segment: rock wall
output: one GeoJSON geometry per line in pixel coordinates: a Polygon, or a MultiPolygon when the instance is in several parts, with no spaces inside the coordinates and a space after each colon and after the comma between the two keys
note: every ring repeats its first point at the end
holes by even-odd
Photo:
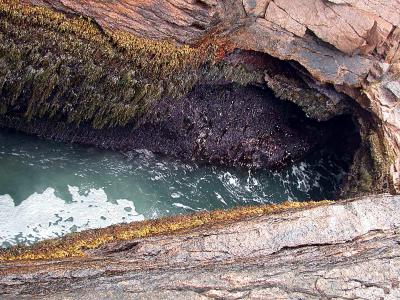
{"type": "MultiPolygon", "coordinates": [[[[39,0],[3,1],[7,6],[22,3],[31,9],[33,5],[47,7],[70,16],[83,16],[89,18],[100,31],[102,36],[114,37],[126,32],[148,39],[167,40],[178,45],[190,45],[190,49],[202,49],[193,57],[200,57],[205,45],[212,45],[214,58],[233,61],[252,65],[245,55],[237,55],[239,49],[262,53],[281,62],[270,64],[263,69],[265,85],[272,89],[280,98],[295,102],[311,117],[322,121],[339,114],[352,113],[357,120],[364,144],[357,153],[349,181],[357,184],[347,188],[347,194],[358,194],[373,191],[396,191],[400,190],[399,128],[397,102],[399,98],[399,46],[400,34],[399,30],[400,11],[398,1],[390,0],[377,2],[365,0],[361,1],[305,0],[295,2],[284,0],[269,1],[265,0],[229,0],[219,1],[207,0],[135,1],[73,0],[53,1],[39,0]],[[291,67],[289,73],[270,66],[279,65],[283,61],[291,67]]],[[[186,78],[191,82],[183,84],[189,90],[195,80],[190,81],[191,76],[181,75],[177,77],[186,78]]],[[[124,108],[119,107],[112,111],[125,112],[124,108]]],[[[158,83],[152,93],[158,95],[158,83]]],[[[116,42],[127,39],[125,35],[123,39],[113,38],[116,42]]],[[[123,122],[130,119],[129,115],[122,118],[123,122]]],[[[113,115],[107,110],[106,116],[113,115]]],[[[184,88],[179,93],[186,93],[184,88]]]]}
{"type": "Polygon", "coordinates": [[[254,21],[239,32],[236,38],[237,46],[264,52],[281,59],[297,61],[308,72],[318,85],[333,85],[336,91],[349,95],[364,109],[372,114],[361,113],[358,117],[365,147],[360,150],[356,159],[351,180],[361,182],[359,186],[352,189],[350,193],[378,189],[388,189],[392,191],[399,191],[399,129],[398,91],[399,87],[400,33],[399,24],[400,16],[399,3],[395,1],[382,1],[378,3],[371,1],[326,1],[318,0],[290,1],[281,0],[277,1],[243,1],[248,16],[254,16],[254,21]]]}
{"type": "MultiPolygon", "coordinates": [[[[59,141],[80,143],[118,151],[128,152],[137,149],[146,149],[152,152],[188,161],[196,160],[197,162],[210,163],[216,165],[245,167],[255,169],[268,168],[277,169],[300,159],[313,150],[330,142],[334,143],[340,129],[346,127],[340,119],[319,123],[305,117],[301,110],[291,104],[277,101],[271,93],[256,87],[247,87],[231,85],[199,85],[181,99],[164,99],[153,104],[150,113],[140,119],[140,123],[114,127],[95,129],[88,123],[82,123],[78,126],[60,121],[35,118],[29,122],[17,117],[4,116],[0,121],[0,126],[14,129],[41,137],[59,141]]],[[[344,140],[357,134],[349,133],[342,136],[344,140]]],[[[343,142],[344,147],[352,143],[343,142]]]]}

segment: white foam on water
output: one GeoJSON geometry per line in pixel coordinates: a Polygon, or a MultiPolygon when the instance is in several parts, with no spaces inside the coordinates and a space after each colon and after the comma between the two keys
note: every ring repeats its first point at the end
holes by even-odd
{"type": "Polygon", "coordinates": [[[171,197],[175,199],[179,198],[182,196],[180,195],[182,194],[178,193],[175,192],[171,194],[171,197]]]}
{"type": "Polygon", "coordinates": [[[179,208],[190,210],[194,211],[196,210],[188,206],[181,203],[173,203],[172,205],[179,208]]]}
{"type": "Polygon", "coordinates": [[[292,166],[292,174],[297,180],[297,189],[304,192],[309,192],[311,189],[311,185],[314,184],[314,183],[311,177],[313,173],[308,170],[309,165],[303,162],[302,162],[298,165],[296,165],[292,166]]]}
{"type": "Polygon", "coordinates": [[[113,203],[108,201],[107,196],[103,189],[92,189],[84,195],[80,195],[78,187],[68,186],[69,192],[71,193],[73,201],[69,203],[56,196],[54,188],[48,188],[41,194],[35,193],[30,196],[19,205],[15,206],[12,198],[8,195],[0,195],[0,245],[20,243],[30,243],[49,238],[61,236],[73,231],[81,231],[86,229],[101,228],[109,226],[113,224],[144,220],[143,215],[137,213],[133,202],[128,200],[122,199],[118,200],[113,203]]]}
{"type": "Polygon", "coordinates": [[[39,240],[63,235],[69,232],[93,228],[105,227],[113,224],[141,220],[145,218],[135,211],[135,205],[124,198],[134,198],[136,205],[147,218],[155,218],[199,211],[261,203],[273,203],[285,200],[325,199],[325,188],[337,187],[345,173],[334,157],[323,156],[317,161],[313,158],[276,171],[261,170],[245,172],[231,168],[223,168],[186,163],[171,159],[163,159],[146,150],[132,151],[124,154],[100,151],[90,148],[44,141],[16,134],[4,134],[0,133],[0,160],[2,168],[0,175],[0,247],[25,242],[32,243],[39,240]],[[70,184],[69,191],[71,195],[59,196],[66,193],[66,184],[70,184]],[[49,188],[42,193],[44,186],[49,188]],[[22,203],[17,206],[13,203],[22,203]]]}
{"type": "Polygon", "coordinates": [[[219,201],[223,203],[224,205],[228,205],[226,201],[224,199],[218,192],[214,192],[214,193],[219,201]]]}

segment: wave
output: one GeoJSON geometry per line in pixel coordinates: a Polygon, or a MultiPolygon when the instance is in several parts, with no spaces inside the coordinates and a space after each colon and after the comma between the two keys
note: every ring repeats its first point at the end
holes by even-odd
{"type": "Polygon", "coordinates": [[[113,224],[144,220],[144,216],[137,213],[133,202],[125,199],[116,200],[115,203],[109,202],[106,194],[103,189],[90,189],[86,194],[81,194],[78,187],[68,186],[69,191],[72,197],[72,202],[67,202],[56,196],[56,191],[52,188],[48,188],[41,194],[35,193],[30,196],[19,205],[15,206],[12,198],[8,195],[4,195],[0,196],[0,236],[1,246],[4,247],[18,243],[30,244],[37,241],[49,238],[58,237],[71,232],[75,232],[89,229],[106,227],[113,224]]]}

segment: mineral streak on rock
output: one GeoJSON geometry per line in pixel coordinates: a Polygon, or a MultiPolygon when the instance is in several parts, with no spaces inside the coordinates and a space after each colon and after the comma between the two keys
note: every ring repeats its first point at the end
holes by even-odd
{"type": "MultiPolygon", "coordinates": [[[[94,295],[98,298],[116,299],[127,298],[165,298],[188,299],[243,298],[282,299],[305,298],[309,299],[338,298],[396,299],[400,296],[399,281],[400,257],[399,237],[400,219],[399,212],[400,197],[378,195],[369,197],[303,208],[278,211],[272,214],[264,214],[259,208],[245,218],[238,213],[237,218],[223,218],[195,228],[190,226],[174,235],[161,235],[139,238],[128,230],[130,225],[82,233],[62,241],[66,243],[79,243],[80,238],[87,239],[97,233],[117,234],[125,231],[129,234],[124,241],[112,239],[100,244],[93,250],[82,245],[83,257],[65,259],[3,262],[0,271],[0,292],[3,298],[39,296],[43,299],[54,298],[80,298],[94,295]],[[227,220],[235,220],[234,224],[227,220]]],[[[185,225],[191,218],[200,225],[202,220],[212,220],[216,213],[182,217],[185,225]]],[[[36,248],[42,251],[55,251],[60,244],[58,240],[45,242],[36,248]]],[[[157,222],[169,228],[175,223],[172,219],[157,222]]],[[[139,224],[136,228],[145,227],[148,222],[139,224]]],[[[27,249],[20,249],[21,253],[27,249]]]]}

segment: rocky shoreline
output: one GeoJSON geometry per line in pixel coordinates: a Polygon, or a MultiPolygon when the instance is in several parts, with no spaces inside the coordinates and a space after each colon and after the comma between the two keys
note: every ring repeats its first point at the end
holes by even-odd
{"type": "Polygon", "coordinates": [[[398,1],[303,0],[299,2],[286,0],[158,1],[0,0],[0,125],[48,138],[91,144],[113,149],[145,148],[169,155],[221,164],[244,165],[248,167],[277,167],[302,157],[314,148],[326,144],[334,126],[325,125],[348,114],[352,120],[331,134],[339,144],[347,132],[357,129],[359,138],[348,177],[343,186],[343,197],[370,195],[365,197],[330,203],[292,203],[277,207],[253,207],[101,229],[42,243],[31,248],[14,248],[0,252],[0,292],[4,297],[73,298],[232,298],[340,298],[396,299],[400,297],[399,284],[399,197],[381,193],[400,193],[400,126],[398,104],[400,97],[400,9],[398,1]],[[283,102],[272,99],[271,92],[283,102]]]}
{"type": "MultiPolygon", "coordinates": [[[[30,298],[53,299],[58,298],[73,299],[87,297],[91,299],[136,299],[151,298],[176,299],[255,298],[272,299],[278,297],[288,299],[305,297],[310,299],[339,298],[395,299],[400,295],[399,282],[400,254],[399,239],[400,217],[398,213],[400,202],[398,196],[378,195],[369,197],[331,203],[288,205],[260,209],[236,211],[238,219],[228,217],[229,213],[217,220],[218,213],[211,213],[208,218],[192,216],[155,222],[153,228],[174,224],[189,224],[191,220],[216,220],[211,223],[199,223],[193,227],[159,235],[139,238],[127,238],[132,231],[131,225],[123,225],[101,230],[106,234],[121,234],[122,240],[110,240],[90,250],[90,245],[82,247],[83,257],[46,260],[3,261],[0,268],[0,290],[3,298],[30,298]]],[[[59,240],[53,240],[19,254],[36,258],[47,251],[56,254],[59,240]]],[[[73,246],[94,237],[97,231],[80,233],[63,241],[64,246],[73,246]]],[[[143,230],[148,224],[139,224],[136,230],[143,230]]]]}
{"type": "MultiPolygon", "coordinates": [[[[272,90],[277,98],[295,103],[312,119],[323,121],[346,114],[351,115],[359,132],[361,143],[355,154],[348,180],[343,186],[344,196],[397,191],[397,109],[387,109],[395,104],[398,72],[398,34],[394,16],[382,13],[377,17],[368,9],[352,4],[346,8],[333,2],[317,3],[321,8],[337,10],[345,31],[339,33],[332,27],[326,32],[307,23],[301,14],[296,15],[289,3],[233,1],[210,1],[169,3],[161,4],[126,1],[101,5],[96,1],[86,7],[75,1],[62,2],[1,0],[0,5],[1,72],[0,77],[0,110],[3,126],[14,128],[42,136],[99,145],[105,144],[107,148],[146,147],[153,151],[189,159],[193,158],[223,164],[243,165],[253,167],[278,166],[302,157],[314,147],[318,134],[307,137],[308,129],[297,138],[300,130],[294,131],[282,123],[282,134],[275,134],[262,115],[254,115],[252,123],[242,114],[248,134],[240,130],[229,132],[229,116],[227,122],[217,119],[220,125],[203,125],[209,121],[200,121],[185,104],[179,111],[189,116],[178,116],[178,107],[172,109],[176,119],[164,128],[155,131],[155,125],[169,118],[167,108],[194,101],[204,113],[206,106],[192,96],[202,86],[209,86],[212,91],[223,85],[236,84],[243,89],[259,87],[272,90]],[[353,26],[365,39],[355,36],[347,27],[352,21],[350,14],[356,15],[365,22],[353,26]],[[377,26],[379,41],[369,47],[367,33],[377,26]],[[199,125],[190,133],[184,134],[191,122],[199,125]],[[137,126],[148,126],[151,133],[146,136],[137,126]],[[113,141],[108,136],[123,133],[124,137],[113,141]],[[286,134],[291,137],[280,144],[277,140],[286,134]],[[261,134],[272,134],[272,138],[261,140],[261,134]],[[71,133],[67,127],[74,128],[83,136],[71,133]],[[173,136],[179,140],[176,149],[171,141],[173,136]],[[50,132],[51,123],[58,128],[59,132],[50,132]],[[356,50],[349,41],[361,44],[356,50]],[[181,23],[172,22],[175,17],[181,17],[181,23]],[[147,25],[137,27],[139,19],[147,25]],[[217,131],[214,136],[210,136],[211,128],[217,131]],[[155,117],[155,122],[142,123],[155,117]],[[189,35],[183,39],[179,37],[183,33],[189,35]],[[116,16],[125,20],[124,26],[116,16]],[[155,7],[161,11],[162,15],[154,11],[155,7]],[[135,139],[126,137],[138,134],[135,139]]],[[[315,19],[316,23],[333,22],[323,14],[315,19]]],[[[222,109],[228,113],[233,108],[227,103],[222,109]]],[[[247,106],[257,111],[257,106],[247,106]]]]}

